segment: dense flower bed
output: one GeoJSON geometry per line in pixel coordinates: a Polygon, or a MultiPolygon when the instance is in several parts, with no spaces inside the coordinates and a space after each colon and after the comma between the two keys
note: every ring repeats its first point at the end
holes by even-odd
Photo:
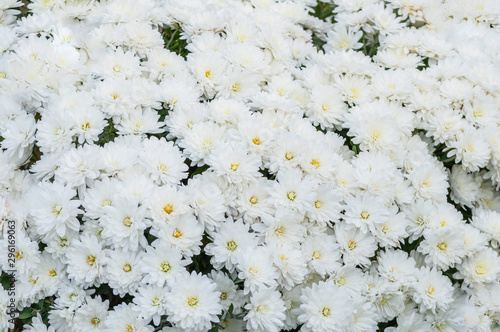
{"type": "Polygon", "coordinates": [[[140,0],[39,0],[26,4],[13,0],[0,1],[0,262],[4,290],[0,290],[0,331],[102,331],[331,331],[500,331],[500,126],[500,3],[493,0],[339,0],[329,1],[303,0],[140,0]],[[7,313],[12,300],[19,315],[14,321],[7,313]],[[14,292],[9,292],[9,272],[15,270],[14,292]]]}

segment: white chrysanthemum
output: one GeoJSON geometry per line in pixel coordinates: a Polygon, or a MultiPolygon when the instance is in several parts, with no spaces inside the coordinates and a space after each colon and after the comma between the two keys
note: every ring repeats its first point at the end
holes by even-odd
{"type": "Polygon", "coordinates": [[[35,186],[31,189],[26,198],[30,203],[30,213],[33,217],[33,224],[39,234],[47,239],[49,239],[56,235],[63,236],[68,233],[72,232],[77,232],[80,228],[80,224],[76,217],[82,211],[78,208],[81,203],[79,200],[73,200],[77,192],[70,187],[58,182],[42,182],[35,186]]]}
{"type": "Polygon", "coordinates": [[[330,185],[326,184],[322,184],[318,186],[316,192],[316,196],[313,204],[314,208],[307,211],[306,215],[311,221],[315,221],[317,223],[321,226],[325,226],[337,221],[341,217],[341,213],[340,213],[343,208],[342,201],[342,195],[339,190],[332,189],[330,185]]]}
{"type": "Polygon", "coordinates": [[[365,233],[356,228],[348,229],[345,223],[339,223],[335,225],[335,233],[338,244],[339,243],[343,256],[344,264],[363,265],[370,265],[370,262],[369,258],[373,256],[377,247],[374,237],[369,233],[365,233]]]}
{"type": "Polygon", "coordinates": [[[410,172],[407,176],[416,190],[418,197],[425,199],[431,199],[437,202],[441,202],[445,201],[449,185],[447,181],[447,173],[435,164],[422,164],[417,168],[410,172]]]}
{"type": "Polygon", "coordinates": [[[308,272],[306,258],[304,254],[301,250],[290,244],[286,244],[276,247],[273,251],[273,264],[277,267],[280,274],[278,281],[279,285],[287,290],[291,290],[296,285],[302,283],[308,272]]]}
{"type": "Polygon", "coordinates": [[[352,299],[344,289],[338,287],[331,281],[314,283],[309,287],[303,289],[300,299],[302,303],[297,310],[301,310],[297,320],[304,324],[301,330],[306,331],[325,332],[333,330],[338,331],[349,331],[349,326],[353,319],[352,312],[354,309],[352,299]]]}
{"type": "Polygon", "coordinates": [[[162,225],[179,216],[189,212],[190,208],[188,204],[188,199],[189,199],[184,191],[180,191],[175,187],[169,186],[165,186],[155,187],[155,188],[149,200],[149,207],[153,220],[153,227],[158,228],[162,225]]]}
{"type": "Polygon", "coordinates": [[[353,228],[357,228],[366,234],[369,231],[374,232],[376,225],[385,223],[390,218],[389,209],[384,205],[384,201],[380,198],[365,194],[350,198],[345,199],[346,206],[343,218],[347,225],[347,229],[353,228]]]}
{"type": "Polygon", "coordinates": [[[222,308],[220,301],[220,292],[216,290],[217,285],[206,276],[193,272],[188,276],[177,280],[171,285],[172,289],[166,296],[166,308],[169,321],[185,330],[189,330],[195,332],[208,331],[211,327],[212,322],[219,322],[217,315],[221,314],[222,308]]]}
{"type": "Polygon", "coordinates": [[[144,283],[153,284],[160,286],[168,285],[177,278],[181,278],[188,271],[184,268],[192,262],[189,258],[183,259],[180,249],[170,247],[157,240],[153,243],[153,247],[146,247],[146,253],[139,263],[139,267],[144,275],[142,282],[144,283]]]}
{"type": "Polygon", "coordinates": [[[447,227],[448,228],[435,229],[429,229],[423,232],[424,239],[420,244],[417,250],[424,254],[426,263],[430,264],[431,263],[436,266],[445,270],[449,267],[457,263],[460,263],[465,254],[465,246],[463,238],[461,237],[456,229],[447,227]]]}
{"type": "Polygon", "coordinates": [[[235,222],[229,219],[212,235],[213,239],[213,242],[206,245],[205,250],[208,255],[212,256],[210,262],[215,268],[219,269],[224,266],[228,269],[229,272],[233,272],[238,260],[237,258],[238,253],[251,249],[257,246],[258,242],[254,234],[249,232],[249,226],[243,223],[241,219],[235,221],[235,222]]]}
{"type": "Polygon", "coordinates": [[[252,224],[260,220],[269,220],[272,216],[274,204],[270,194],[274,182],[262,177],[255,182],[243,188],[243,190],[238,194],[237,203],[237,208],[239,212],[243,214],[243,219],[247,224],[252,224]]]}
{"type": "Polygon", "coordinates": [[[104,208],[105,214],[100,219],[100,224],[103,228],[102,237],[108,241],[116,248],[121,247],[133,251],[137,250],[139,246],[144,247],[148,244],[143,231],[148,227],[150,223],[146,216],[147,211],[146,206],[138,204],[137,199],[129,199],[122,197],[115,199],[112,206],[107,206],[104,208]]]}
{"type": "Polygon", "coordinates": [[[32,323],[29,325],[24,325],[23,330],[23,332],[55,332],[55,331],[54,327],[48,327],[43,323],[42,318],[39,313],[37,313],[37,317],[33,317],[32,323]]]}
{"type": "Polygon", "coordinates": [[[246,146],[240,143],[225,143],[217,146],[212,152],[206,162],[212,167],[217,175],[222,176],[231,184],[248,184],[260,177],[259,168],[261,164],[261,158],[255,155],[247,153],[246,146]]]}
{"type": "Polygon", "coordinates": [[[247,329],[256,332],[276,332],[280,331],[280,328],[284,326],[285,312],[285,304],[281,297],[280,293],[271,289],[264,289],[253,293],[250,299],[250,303],[244,307],[249,311],[244,318],[247,323],[247,329]]]}
{"type": "Polygon", "coordinates": [[[187,176],[188,167],[185,163],[180,151],[177,146],[174,146],[172,142],[167,142],[163,137],[159,140],[153,137],[148,140],[143,141],[144,149],[139,156],[141,164],[151,179],[156,183],[160,185],[176,185],[187,176]]]}
{"type": "Polygon", "coordinates": [[[122,297],[126,294],[136,291],[142,278],[142,272],[139,266],[143,256],[143,252],[134,252],[121,249],[117,249],[109,252],[107,264],[105,270],[107,280],[109,285],[112,289],[114,294],[122,297]]]}
{"type": "Polygon", "coordinates": [[[75,312],[74,323],[73,327],[76,332],[93,331],[100,331],[104,330],[106,320],[108,316],[109,300],[102,301],[101,297],[98,296],[94,298],[87,297],[86,302],[75,312]]]}
{"type": "Polygon", "coordinates": [[[105,278],[103,265],[106,263],[106,254],[102,247],[102,245],[94,235],[82,235],[80,239],[72,243],[66,254],[68,261],[67,270],[69,278],[74,280],[77,284],[81,284],[85,287],[92,285],[99,285],[105,278]]]}
{"type": "Polygon", "coordinates": [[[190,199],[190,205],[193,209],[195,215],[202,224],[209,229],[211,229],[219,225],[222,220],[224,220],[224,216],[227,208],[223,193],[213,178],[207,177],[205,172],[203,175],[190,180],[187,187],[185,187],[185,191],[190,199]]]}
{"type": "Polygon", "coordinates": [[[212,270],[209,276],[217,285],[216,290],[221,293],[220,298],[220,302],[222,306],[224,311],[228,310],[232,304],[233,308],[233,313],[237,314],[237,313],[241,312],[241,306],[244,304],[245,298],[242,291],[237,289],[239,288],[237,286],[230,277],[223,272],[219,271],[212,270]]]}
{"type": "Polygon", "coordinates": [[[238,257],[237,271],[239,271],[238,278],[244,280],[244,293],[247,294],[255,291],[261,288],[266,288],[275,287],[277,284],[276,280],[279,276],[279,274],[274,266],[273,266],[268,247],[258,247],[253,249],[242,252],[238,257]]]}
{"type": "Polygon", "coordinates": [[[480,251],[471,256],[464,259],[461,265],[457,266],[460,273],[464,278],[466,283],[474,283],[474,284],[491,282],[497,279],[497,277],[500,272],[500,259],[497,252],[489,248],[480,251]]]}
{"type": "Polygon", "coordinates": [[[199,253],[202,242],[202,238],[204,229],[201,223],[191,214],[187,214],[176,218],[167,223],[156,232],[151,232],[163,242],[174,248],[179,248],[185,257],[191,257],[199,253]]]}
{"type": "Polygon", "coordinates": [[[326,234],[316,234],[306,238],[301,247],[307,261],[309,269],[317,273],[323,277],[327,275],[330,275],[341,267],[341,254],[340,249],[334,237],[326,234]]]}
{"type": "Polygon", "coordinates": [[[453,297],[454,289],[450,280],[440,272],[434,269],[426,268],[421,268],[419,273],[417,275],[417,281],[412,286],[414,292],[412,296],[415,302],[420,305],[420,312],[424,312],[430,309],[433,313],[437,310],[446,310],[453,301],[453,297]]]}
{"type": "MultiPolygon", "coordinates": [[[[2,271],[15,270],[22,275],[28,273],[28,271],[35,269],[38,264],[39,264],[41,256],[39,251],[37,242],[31,240],[29,236],[23,231],[16,231],[15,236],[15,250],[13,253],[12,250],[11,243],[9,243],[9,237],[5,236],[0,241],[0,262],[2,271]],[[12,252],[14,255],[14,265],[13,263],[11,255],[8,254],[12,252]]],[[[12,242],[11,238],[10,242],[12,242]]]]}
{"type": "Polygon", "coordinates": [[[144,287],[139,287],[134,297],[133,302],[137,305],[132,307],[132,310],[141,318],[147,323],[153,321],[154,325],[159,326],[161,317],[166,314],[166,295],[169,290],[165,287],[161,287],[157,285],[148,285],[144,287]]]}
{"type": "Polygon", "coordinates": [[[471,222],[472,225],[487,235],[493,243],[496,248],[500,242],[500,213],[487,209],[479,208],[474,210],[473,216],[471,222]]]}
{"type": "Polygon", "coordinates": [[[76,187],[84,185],[90,185],[93,180],[97,178],[100,174],[99,170],[100,166],[100,161],[98,158],[99,147],[92,145],[85,145],[84,147],[68,150],[62,154],[59,163],[59,167],[55,172],[56,178],[72,187],[76,187]]]}
{"type": "Polygon", "coordinates": [[[278,181],[275,185],[275,190],[270,194],[275,200],[275,206],[282,206],[290,208],[298,212],[304,212],[312,208],[314,202],[316,183],[308,178],[303,178],[302,172],[299,170],[289,170],[287,171],[279,172],[277,177],[278,181]]]}
{"type": "Polygon", "coordinates": [[[414,259],[408,256],[406,252],[398,250],[387,250],[385,251],[381,251],[378,257],[379,264],[377,267],[380,276],[391,282],[397,283],[404,287],[408,287],[408,285],[415,281],[415,275],[417,274],[416,263],[414,259]]]}
{"type": "Polygon", "coordinates": [[[456,141],[450,141],[449,146],[452,150],[446,155],[449,157],[454,155],[456,156],[455,161],[460,162],[465,169],[469,171],[479,171],[479,169],[487,165],[490,159],[490,155],[491,151],[489,145],[480,131],[469,128],[458,136],[456,141]]]}
{"type": "Polygon", "coordinates": [[[153,332],[155,327],[148,325],[147,321],[137,314],[135,310],[134,311],[135,305],[131,304],[122,303],[114,307],[112,312],[111,310],[105,322],[106,329],[103,330],[106,332],[127,332],[131,331],[136,332],[153,332]]]}
{"type": "Polygon", "coordinates": [[[92,218],[97,219],[105,214],[105,207],[113,205],[113,200],[119,190],[120,183],[118,179],[105,177],[101,180],[94,181],[92,187],[88,188],[85,192],[84,198],[82,203],[85,209],[85,216],[92,218]]]}

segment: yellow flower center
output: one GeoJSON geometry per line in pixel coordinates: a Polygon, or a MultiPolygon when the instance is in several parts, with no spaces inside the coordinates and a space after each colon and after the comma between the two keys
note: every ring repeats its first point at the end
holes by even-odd
{"type": "Polygon", "coordinates": [[[290,191],[287,193],[287,197],[290,201],[294,201],[295,200],[297,195],[296,196],[296,192],[292,191],[290,191]]]}
{"type": "Polygon", "coordinates": [[[252,196],[249,201],[250,201],[251,204],[255,204],[258,203],[258,198],[256,196],[252,196]]]}
{"type": "Polygon", "coordinates": [[[15,257],[16,260],[20,260],[24,258],[24,254],[23,251],[17,251],[15,257]]]}
{"type": "Polygon", "coordinates": [[[105,199],[101,204],[101,206],[110,206],[111,204],[111,200],[107,199],[105,199]]]}
{"type": "Polygon", "coordinates": [[[368,212],[364,211],[361,213],[361,218],[365,220],[369,218],[370,214],[368,212]]]}
{"type": "Polygon", "coordinates": [[[323,111],[326,111],[330,109],[330,105],[326,104],[322,104],[321,107],[323,111]]]}
{"type": "Polygon", "coordinates": [[[240,83],[234,83],[231,87],[231,91],[235,92],[239,92],[241,90],[241,86],[240,83]]]}
{"type": "Polygon", "coordinates": [[[212,75],[210,70],[207,70],[205,73],[205,77],[207,78],[211,78],[211,74],[212,75]]]}
{"type": "Polygon", "coordinates": [[[121,70],[120,66],[116,65],[112,68],[115,73],[117,73],[121,71],[121,70]]]}
{"type": "Polygon", "coordinates": [[[321,201],[317,200],[316,200],[314,204],[315,208],[316,208],[318,209],[322,207],[323,203],[321,201]]]}
{"type": "Polygon", "coordinates": [[[169,203],[170,204],[166,204],[163,208],[164,212],[168,214],[171,214],[172,213],[174,209],[173,210],[173,205],[169,203]]]}
{"type": "Polygon", "coordinates": [[[52,277],[53,277],[57,275],[57,272],[54,270],[50,270],[49,272],[49,276],[52,277]]]}
{"type": "Polygon", "coordinates": [[[167,166],[163,164],[159,164],[157,167],[158,170],[162,172],[165,172],[167,170],[167,166]]]}
{"type": "Polygon", "coordinates": [[[187,302],[189,306],[193,307],[197,305],[198,303],[198,299],[195,297],[189,297],[187,302]]]}
{"type": "Polygon", "coordinates": [[[314,259],[320,259],[321,257],[320,253],[317,251],[313,252],[313,255],[312,255],[314,259]]]}
{"type": "Polygon", "coordinates": [[[232,240],[227,242],[226,247],[228,250],[233,251],[237,248],[237,245],[235,241],[232,240]]]}
{"type": "Polygon", "coordinates": [[[221,301],[222,300],[226,300],[228,296],[227,293],[223,292],[222,292],[220,296],[221,301]]]}
{"type": "Polygon", "coordinates": [[[284,234],[285,232],[285,228],[282,226],[280,226],[275,229],[275,234],[280,235],[280,236],[284,234]]]}
{"type": "Polygon", "coordinates": [[[90,256],[87,256],[87,263],[89,266],[93,266],[95,262],[96,258],[96,257],[92,255],[88,255],[90,256]]]}
{"type": "Polygon", "coordinates": [[[426,292],[428,293],[426,294],[432,294],[436,291],[435,290],[432,286],[429,286],[429,287],[426,292]]]}
{"type": "Polygon", "coordinates": [[[123,224],[128,227],[130,227],[132,224],[132,222],[130,218],[128,217],[127,217],[123,220],[123,224]]]}
{"type": "Polygon", "coordinates": [[[125,331],[126,332],[133,332],[134,330],[134,329],[131,325],[127,325],[125,331]]]}
{"type": "Polygon", "coordinates": [[[351,240],[349,240],[348,243],[348,247],[351,251],[352,250],[356,248],[356,244],[355,241],[351,240]]]}
{"type": "Polygon", "coordinates": [[[91,323],[95,326],[98,326],[100,323],[100,319],[97,317],[95,317],[91,319],[91,323]]]}
{"type": "Polygon", "coordinates": [[[317,159],[312,159],[310,163],[312,165],[316,168],[316,169],[320,167],[321,165],[320,161],[317,159]]]}
{"type": "Polygon", "coordinates": [[[239,164],[237,163],[232,164],[230,165],[230,169],[233,171],[237,171],[237,170],[239,166],[239,164]]]}
{"type": "Polygon", "coordinates": [[[62,210],[62,206],[61,206],[57,204],[56,206],[55,204],[52,210],[53,213],[57,215],[61,215],[60,214],[62,210]]]}
{"type": "Polygon", "coordinates": [[[162,264],[161,262],[160,268],[162,272],[166,273],[170,271],[172,267],[171,266],[168,262],[163,262],[162,264]]]}
{"type": "Polygon", "coordinates": [[[256,145],[260,145],[262,143],[259,137],[256,137],[252,139],[252,142],[256,145]]]}
{"type": "Polygon", "coordinates": [[[294,154],[291,152],[286,152],[285,154],[285,158],[286,160],[290,160],[294,158],[294,154]]]}
{"type": "Polygon", "coordinates": [[[182,231],[178,230],[180,229],[175,229],[173,233],[173,237],[178,238],[182,236],[183,235],[182,231]]]}
{"type": "Polygon", "coordinates": [[[481,275],[485,274],[486,270],[486,269],[483,265],[479,265],[477,266],[476,266],[475,270],[476,274],[481,275]]]}
{"type": "Polygon", "coordinates": [[[324,317],[328,317],[330,314],[331,313],[330,308],[326,307],[324,307],[321,312],[324,317]]]}
{"type": "Polygon", "coordinates": [[[256,275],[258,273],[258,269],[254,267],[250,267],[248,270],[248,272],[252,274],[252,275],[256,275]]]}
{"type": "Polygon", "coordinates": [[[130,272],[132,269],[131,265],[127,263],[127,264],[124,265],[123,270],[125,272],[130,272]]]}
{"type": "Polygon", "coordinates": [[[447,244],[445,243],[439,243],[437,247],[441,250],[443,251],[447,249],[447,244]]]}
{"type": "Polygon", "coordinates": [[[338,285],[345,285],[346,281],[345,277],[340,277],[337,282],[338,285]]]}
{"type": "Polygon", "coordinates": [[[350,90],[352,98],[356,99],[359,98],[359,89],[356,87],[352,87],[350,90]]]}

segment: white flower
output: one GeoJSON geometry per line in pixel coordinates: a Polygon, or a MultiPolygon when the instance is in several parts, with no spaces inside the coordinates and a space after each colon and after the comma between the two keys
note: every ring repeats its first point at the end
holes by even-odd
{"type": "Polygon", "coordinates": [[[229,272],[233,272],[238,260],[237,259],[237,254],[256,247],[258,243],[255,235],[249,233],[249,226],[244,224],[241,219],[234,221],[228,219],[225,223],[221,224],[220,228],[213,234],[213,242],[206,245],[205,250],[207,254],[211,256],[210,263],[214,265],[214,267],[218,269],[224,266],[228,269],[229,272]]]}
{"type": "Polygon", "coordinates": [[[354,309],[352,299],[344,289],[337,287],[332,281],[322,282],[311,284],[311,287],[304,288],[301,296],[300,314],[298,318],[299,323],[304,323],[301,330],[306,331],[325,332],[334,330],[337,331],[349,331],[349,326],[353,319],[352,312],[354,309]]]}
{"type": "Polygon", "coordinates": [[[238,278],[244,280],[244,293],[247,294],[255,291],[261,288],[275,287],[277,284],[276,280],[279,276],[279,274],[272,263],[269,251],[266,247],[260,247],[259,247],[248,250],[241,253],[238,258],[237,270],[239,271],[238,278]]]}
{"type": "Polygon", "coordinates": [[[248,312],[244,319],[247,323],[247,330],[255,332],[276,332],[280,331],[280,328],[284,326],[285,313],[285,304],[281,297],[280,293],[271,289],[263,289],[251,294],[250,303],[245,306],[248,312]]]}
{"type": "Polygon", "coordinates": [[[458,269],[460,273],[464,278],[466,283],[474,283],[474,284],[491,282],[497,279],[497,277],[500,272],[500,259],[496,251],[489,248],[480,251],[471,256],[464,259],[462,264],[458,265],[458,269]]]}
{"type": "Polygon", "coordinates": [[[81,203],[79,200],[73,200],[77,192],[70,187],[58,182],[41,182],[28,193],[26,198],[30,203],[30,213],[33,217],[33,224],[39,234],[47,239],[49,239],[56,235],[63,236],[72,232],[77,232],[80,228],[80,224],[76,216],[84,211],[78,209],[81,203]]]}
{"type": "Polygon", "coordinates": [[[316,183],[308,178],[302,178],[302,172],[299,170],[286,170],[288,171],[279,172],[277,176],[278,182],[274,186],[274,191],[271,192],[271,196],[275,199],[275,206],[282,206],[287,207],[302,213],[312,208],[315,196],[316,183]]]}
{"type": "Polygon", "coordinates": [[[374,232],[377,224],[383,224],[388,220],[390,216],[388,208],[384,205],[384,201],[378,197],[374,197],[370,195],[365,194],[350,198],[347,198],[345,202],[346,204],[345,212],[343,216],[344,221],[348,224],[347,229],[355,227],[365,233],[369,231],[374,232]]]}
{"type": "Polygon", "coordinates": [[[425,261],[445,270],[456,263],[460,263],[465,253],[465,244],[457,229],[455,228],[445,227],[447,228],[435,229],[429,229],[424,232],[424,239],[420,244],[417,250],[421,252],[425,255],[425,261]]]}
{"type": "Polygon", "coordinates": [[[109,314],[105,322],[106,329],[103,330],[106,332],[123,332],[133,331],[136,332],[154,332],[154,327],[147,325],[147,321],[141,318],[134,310],[134,305],[122,303],[118,305],[113,308],[114,310],[109,312],[109,314]]]}
{"type": "Polygon", "coordinates": [[[190,214],[187,214],[176,218],[167,223],[156,232],[151,232],[155,235],[163,242],[174,248],[180,249],[184,257],[191,257],[199,253],[202,242],[202,238],[204,230],[203,226],[198,222],[194,216],[190,214]]]}
{"type": "Polygon", "coordinates": [[[148,286],[138,288],[133,300],[136,305],[131,308],[134,310],[140,318],[144,319],[147,324],[152,320],[157,327],[160,323],[161,316],[166,314],[166,295],[169,289],[156,285],[146,285],[148,286]]]}
{"type": "Polygon", "coordinates": [[[212,167],[217,175],[222,176],[231,184],[247,184],[253,182],[260,176],[259,169],[261,162],[261,158],[253,154],[248,154],[247,151],[246,146],[240,143],[224,143],[217,146],[212,152],[206,162],[212,167]]]}
{"type": "Polygon", "coordinates": [[[369,233],[364,233],[357,229],[347,229],[346,224],[344,223],[339,223],[335,225],[335,233],[338,244],[339,243],[343,256],[344,264],[363,265],[370,265],[369,257],[373,256],[377,247],[376,242],[372,235],[369,233]]]}
{"type": "Polygon", "coordinates": [[[145,170],[153,181],[160,185],[168,184],[169,185],[177,185],[182,179],[186,178],[188,167],[185,163],[180,151],[172,142],[167,142],[163,137],[159,140],[154,137],[143,141],[144,149],[140,154],[140,161],[145,170]]]}
{"type": "Polygon", "coordinates": [[[106,320],[108,316],[109,300],[102,301],[101,297],[99,296],[91,299],[89,295],[86,300],[86,303],[84,304],[76,311],[74,319],[74,326],[75,331],[81,332],[88,331],[100,331],[104,330],[106,320]]]}
{"type": "Polygon", "coordinates": [[[139,263],[139,267],[144,275],[142,283],[155,284],[159,286],[169,285],[171,283],[177,278],[181,278],[188,271],[184,268],[192,262],[189,258],[183,259],[180,249],[170,247],[157,240],[153,243],[153,247],[150,246],[146,247],[146,253],[139,263]]]}
{"type": "Polygon", "coordinates": [[[102,247],[102,245],[94,235],[82,235],[79,240],[73,242],[66,254],[68,261],[67,270],[69,278],[74,280],[78,284],[80,284],[85,287],[92,285],[99,285],[105,278],[103,265],[106,263],[106,254],[102,247]]]}
{"type": "Polygon", "coordinates": [[[109,252],[105,273],[109,285],[112,289],[114,294],[122,297],[127,293],[131,293],[136,291],[142,278],[142,272],[139,266],[143,255],[142,251],[138,252],[133,252],[121,249],[117,249],[109,252]]]}
{"type": "Polygon", "coordinates": [[[100,219],[100,224],[103,228],[102,237],[110,242],[116,248],[121,247],[134,252],[139,246],[144,247],[148,244],[144,235],[144,231],[149,225],[149,220],[146,219],[146,206],[138,204],[137,200],[132,198],[128,199],[124,197],[120,197],[115,199],[112,206],[105,206],[104,210],[105,214],[100,219]]]}
{"type": "Polygon", "coordinates": [[[425,312],[426,310],[430,310],[434,313],[438,310],[446,310],[453,301],[453,297],[454,289],[449,278],[443,275],[437,270],[424,267],[420,269],[420,271],[417,275],[417,281],[411,286],[414,290],[412,297],[416,303],[420,304],[420,312],[425,312]]]}
{"type": "Polygon", "coordinates": [[[220,303],[220,292],[216,290],[216,284],[206,276],[192,272],[189,276],[175,281],[171,286],[171,290],[166,296],[166,307],[169,320],[177,326],[185,330],[195,331],[208,331],[211,327],[211,322],[219,322],[218,316],[222,311],[222,307],[220,303]]]}

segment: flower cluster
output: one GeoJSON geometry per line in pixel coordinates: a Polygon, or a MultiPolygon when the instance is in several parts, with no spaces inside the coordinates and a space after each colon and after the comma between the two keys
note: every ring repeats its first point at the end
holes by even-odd
{"type": "MultiPolygon", "coordinates": [[[[248,331],[252,332],[305,331],[488,331],[500,329],[500,182],[500,4],[493,0],[321,0],[140,0],[36,0],[27,4],[28,15],[21,14],[22,1],[6,0],[0,6],[0,268],[9,271],[7,221],[16,223],[16,307],[20,311],[50,297],[48,315],[35,317],[24,326],[24,331],[54,332],[248,331]],[[182,53],[171,51],[173,43],[181,46],[182,53]]],[[[0,288],[0,330],[14,327],[7,318],[8,293],[0,288]]]]}

